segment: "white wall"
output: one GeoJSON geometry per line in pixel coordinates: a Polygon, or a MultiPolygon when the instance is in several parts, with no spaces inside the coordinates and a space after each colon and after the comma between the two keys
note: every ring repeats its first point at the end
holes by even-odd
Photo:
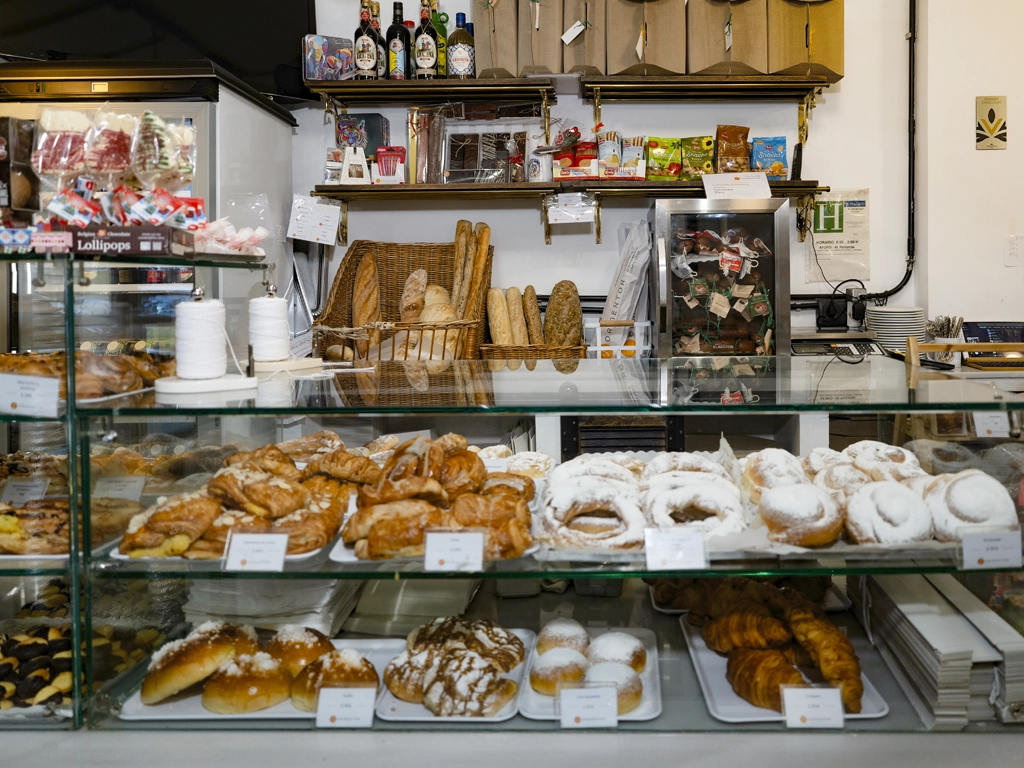
{"type": "MultiPolygon", "coordinates": [[[[907,65],[907,3],[903,0],[857,0],[846,3],[846,78],[818,99],[804,161],[804,178],[817,179],[835,189],[872,189],[872,254],[870,292],[893,287],[903,275],[906,249],[907,65]]],[[[351,207],[351,237],[411,242],[452,239],[457,218],[488,221],[495,250],[494,285],[533,284],[542,294],[560,279],[574,279],[583,294],[606,294],[617,256],[617,228],[620,223],[646,217],[648,201],[625,201],[607,205],[604,221],[604,243],[597,247],[589,227],[578,234],[555,234],[552,246],[545,246],[537,206],[533,203],[476,204],[454,203],[375,205],[354,202],[351,207]]],[[[628,135],[683,136],[713,134],[718,123],[750,125],[751,136],[786,135],[791,148],[797,141],[797,107],[791,104],[606,104],[602,115],[605,126],[628,135]]],[[[294,178],[297,190],[308,191],[321,176],[324,151],[331,141],[330,129],[322,126],[322,110],[310,110],[298,115],[301,124],[295,144],[294,178]]],[[[333,0],[317,4],[318,33],[351,36],[358,20],[357,0],[333,0]]],[[[792,238],[792,292],[828,292],[826,284],[805,281],[809,245],[792,238]]],[[[552,114],[587,130],[593,126],[592,107],[571,96],[560,96],[552,114]]],[[[359,111],[381,111],[391,120],[392,142],[404,143],[404,109],[365,107],[359,111]]],[[[442,0],[442,8],[454,19],[455,11],[469,12],[476,6],[467,0],[442,0]]],[[[915,288],[912,284],[891,303],[914,304],[915,288]]],[[[813,324],[813,317],[803,312],[797,323],[813,324]]],[[[384,4],[383,14],[390,16],[390,4],[384,4]]],[[[951,28],[959,15],[951,13],[951,28]]]]}

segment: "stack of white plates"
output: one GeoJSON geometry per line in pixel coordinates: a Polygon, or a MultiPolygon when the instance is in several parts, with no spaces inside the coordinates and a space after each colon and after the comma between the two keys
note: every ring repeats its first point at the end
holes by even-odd
{"type": "Polygon", "coordinates": [[[915,335],[921,343],[925,341],[925,313],[923,308],[915,307],[881,306],[883,307],[868,306],[866,312],[866,327],[876,333],[878,343],[886,348],[902,350],[906,349],[906,338],[915,335]]]}

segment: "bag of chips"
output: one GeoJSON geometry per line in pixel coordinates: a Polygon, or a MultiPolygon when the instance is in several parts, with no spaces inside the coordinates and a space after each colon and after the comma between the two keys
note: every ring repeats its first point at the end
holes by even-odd
{"type": "Polygon", "coordinates": [[[785,181],[788,177],[787,152],[787,139],[783,136],[774,137],[754,138],[751,145],[751,170],[766,172],[769,181],[785,181]]]}
{"type": "Polygon", "coordinates": [[[750,151],[748,146],[749,128],[740,126],[726,125],[718,125],[717,130],[717,158],[716,167],[718,173],[729,173],[746,172],[750,170],[750,151]]]}
{"type": "Polygon", "coordinates": [[[685,138],[681,140],[682,166],[679,178],[683,181],[698,181],[702,175],[714,173],[714,155],[715,139],[710,136],[685,138]]]}
{"type": "Polygon", "coordinates": [[[678,181],[681,168],[681,139],[649,137],[647,143],[647,179],[653,181],[678,181]]]}

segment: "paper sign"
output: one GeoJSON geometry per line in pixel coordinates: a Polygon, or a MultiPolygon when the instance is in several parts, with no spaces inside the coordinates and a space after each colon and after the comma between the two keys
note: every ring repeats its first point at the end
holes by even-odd
{"type": "Polygon", "coordinates": [[[618,712],[617,689],[613,687],[594,687],[592,688],[570,688],[560,690],[560,709],[561,727],[569,729],[594,728],[618,728],[618,712]]]}
{"type": "Polygon", "coordinates": [[[749,299],[753,292],[755,285],[741,285],[737,284],[732,286],[731,291],[733,297],[739,299],[749,299]]]}
{"type": "Polygon", "coordinates": [[[139,502],[143,493],[147,478],[143,476],[127,476],[125,477],[105,477],[98,480],[92,493],[93,498],[106,498],[121,499],[139,502]]]}
{"type": "Polygon", "coordinates": [[[693,309],[698,306],[699,302],[695,299],[689,294],[684,294],[682,298],[686,304],[688,308],[693,309]]]}
{"type": "Polygon", "coordinates": [[[490,458],[482,459],[485,467],[489,473],[503,473],[507,472],[508,466],[508,458],[502,458],[498,459],[490,458]]]}
{"type": "Polygon", "coordinates": [[[967,533],[962,536],[963,570],[1000,569],[1018,569],[1022,567],[1022,541],[1020,529],[1015,531],[967,533]]]}
{"type": "Polygon", "coordinates": [[[373,723],[377,692],[374,688],[321,688],[318,695],[318,703],[316,715],[316,727],[321,728],[371,728],[373,723]]]}
{"type": "Polygon", "coordinates": [[[293,194],[293,203],[290,213],[287,237],[335,246],[341,209],[336,206],[317,203],[313,197],[293,194]]]}
{"type": "Polygon", "coordinates": [[[773,196],[765,173],[748,172],[746,173],[708,174],[701,176],[704,186],[707,199],[765,199],[773,196]]]}
{"type": "Polygon", "coordinates": [[[978,96],[976,100],[976,150],[1007,150],[1007,96],[978,96]]]}
{"type": "Polygon", "coordinates": [[[262,571],[281,572],[284,568],[284,562],[289,538],[287,534],[261,534],[239,533],[229,535],[225,571],[262,571]]]}
{"type": "Polygon", "coordinates": [[[0,412],[11,414],[49,418],[57,418],[60,390],[60,381],[56,378],[0,374],[0,412]]]}
{"type": "Polygon", "coordinates": [[[1008,415],[1004,412],[973,412],[973,418],[976,435],[979,437],[1001,437],[1005,438],[1010,436],[1010,427],[1008,415]]]}
{"type": "Polygon", "coordinates": [[[29,501],[44,499],[49,483],[49,479],[40,479],[38,480],[8,480],[0,501],[13,506],[18,507],[29,501]]]}
{"type": "Polygon", "coordinates": [[[723,294],[717,293],[712,293],[708,307],[710,312],[723,318],[727,316],[731,307],[728,300],[723,294]]]}
{"type": "Polygon", "coordinates": [[[577,20],[561,37],[562,40],[565,45],[569,44],[584,31],[586,27],[582,21],[577,20]]]}
{"type": "Polygon", "coordinates": [[[645,550],[648,570],[657,571],[661,570],[700,571],[707,570],[707,559],[704,536],[701,532],[683,528],[661,529],[647,528],[645,532],[645,550]]]}
{"type": "Polygon", "coordinates": [[[484,533],[480,532],[449,533],[445,532],[427,532],[426,537],[424,561],[424,570],[449,572],[454,571],[478,572],[483,570],[484,533]]]}
{"type": "Polygon", "coordinates": [[[814,688],[782,687],[783,705],[787,728],[844,728],[844,713],[840,688],[814,688]]]}

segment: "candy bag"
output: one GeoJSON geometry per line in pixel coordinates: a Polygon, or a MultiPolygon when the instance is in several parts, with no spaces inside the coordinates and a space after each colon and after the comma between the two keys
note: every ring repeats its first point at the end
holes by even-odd
{"type": "Polygon", "coordinates": [[[41,110],[38,118],[34,148],[31,158],[32,167],[38,176],[54,189],[62,189],[85,171],[86,141],[91,124],[86,114],[73,110],[48,107],[41,110]]]}
{"type": "Polygon", "coordinates": [[[108,191],[117,187],[124,179],[131,167],[133,146],[140,119],[133,115],[119,114],[101,109],[94,116],[91,130],[88,135],[85,162],[88,173],[98,181],[108,191]]]}

